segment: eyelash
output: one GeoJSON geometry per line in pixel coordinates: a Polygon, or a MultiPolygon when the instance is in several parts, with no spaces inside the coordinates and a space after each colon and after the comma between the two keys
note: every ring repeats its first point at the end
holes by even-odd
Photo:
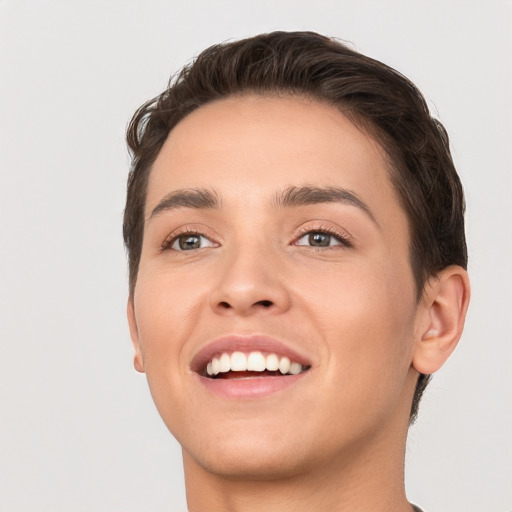
{"type": "MultiPolygon", "coordinates": [[[[325,234],[334,237],[339,241],[341,246],[348,248],[353,246],[349,236],[345,233],[339,231],[329,226],[318,226],[316,227],[309,227],[303,228],[295,238],[294,237],[293,245],[297,245],[297,241],[304,237],[305,235],[315,233],[325,234]]],[[[190,235],[194,235],[207,238],[211,241],[208,236],[193,229],[186,228],[177,233],[173,233],[163,241],[161,248],[162,251],[171,250],[172,245],[182,236],[190,235]]],[[[333,246],[320,247],[301,245],[303,247],[309,247],[318,251],[321,251],[329,248],[333,246]]],[[[189,252],[187,251],[175,251],[178,252],[189,252]]]]}
{"type": "MultiPolygon", "coordinates": [[[[324,234],[332,236],[337,239],[340,243],[340,245],[350,249],[353,245],[348,234],[340,231],[330,226],[316,226],[314,227],[306,227],[301,230],[294,240],[294,244],[303,237],[308,234],[317,233],[324,234]]],[[[333,246],[322,247],[308,246],[304,246],[320,251],[327,249],[333,246]]]]}
{"type": "MultiPolygon", "coordinates": [[[[185,228],[177,233],[173,233],[164,240],[161,247],[161,251],[171,250],[172,245],[177,241],[180,237],[188,235],[194,235],[202,237],[209,239],[208,236],[203,233],[197,232],[199,231],[189,228],[185,228]]],[[[175,251],[178,252],[188,252],[186,251],[175,251]]]]}

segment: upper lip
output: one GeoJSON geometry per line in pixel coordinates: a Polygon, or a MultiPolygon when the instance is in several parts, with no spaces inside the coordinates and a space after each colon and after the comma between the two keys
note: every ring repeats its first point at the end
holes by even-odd
{"type": "Polygon", "coordinates": [[[198,373],[202,373],[207,364],[217,355],[227,352],[233,352],[238,351],[246,353],[257,351],[271,353],[287,357],[292,361],[300,363],[303,366],[311,366],[311,362],[309,358],[286,344],[274,338],[264,335],[259,334],[255,335],[231,335],[223,336],[213,340],[202,348],[193,358],[191,364],[191,369],[198,373]]]}

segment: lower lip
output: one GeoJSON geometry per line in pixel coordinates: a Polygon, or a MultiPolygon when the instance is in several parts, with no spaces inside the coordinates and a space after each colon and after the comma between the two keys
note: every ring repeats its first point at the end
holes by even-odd
{"type": "Polygon", "coordinates": [[[307,371],[296,375],[278,376],[256,377],[237,379],[213,379],[199,376],[200,382],[212,393],[223,398],[234,399],[248,399],[264,397],[276,393],[292,386],[302,379],[308,373],[307,371]]]}

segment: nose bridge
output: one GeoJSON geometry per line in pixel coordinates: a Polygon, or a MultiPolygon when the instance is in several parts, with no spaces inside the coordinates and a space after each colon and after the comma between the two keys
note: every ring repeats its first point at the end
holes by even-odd
{"type": "Polygon", "coordinates": [[[261,310],[274,313],[283,311],[288,308],[289,302],[282,267],[277,256],[278,249],[273,247],[269,239],[262,240],[263,237],[246,237],[246,239],[235,243],[227,250],[217,277],[217,284],[211,295],[211,306],[218,313],[236,314],[245,316],[261,310]]]}

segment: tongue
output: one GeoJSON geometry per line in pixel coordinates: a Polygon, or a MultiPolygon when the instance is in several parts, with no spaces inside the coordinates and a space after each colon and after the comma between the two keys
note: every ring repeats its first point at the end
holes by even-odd
{"type": "Polygon", "coordinates": [[[279,372],[271,371],[266,370],[262,372],[250,371],[239,371],[235,372],[231,371],[224,373],[219,373],[216,378],[227,379],[247,378],[252,377],[265,377],[279,375],[283,375],[279,372]]]}

